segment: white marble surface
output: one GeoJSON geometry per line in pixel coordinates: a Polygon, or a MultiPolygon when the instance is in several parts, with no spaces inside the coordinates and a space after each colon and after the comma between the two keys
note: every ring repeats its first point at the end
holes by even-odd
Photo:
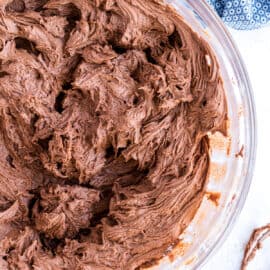
{"type": "MultiPolygon", "coordinates": [[[[270,223],[270,177],[269,173],[270,165],[270,26],[256,31],[245,32],[230,30],[241,52],[249,73],[254,92],[257,112],[258,132],[258,137],[257,160],[252,185],[245,205],[240,216],[233,228],[228,238],[217,252],[201,270],[239,270],[245,245],[248,240],[253,229],[260,226],[270,223]]],[[[248,268],[248,270],[270,270],[270,240],[265,242],[264,247],[248,268]]]]}

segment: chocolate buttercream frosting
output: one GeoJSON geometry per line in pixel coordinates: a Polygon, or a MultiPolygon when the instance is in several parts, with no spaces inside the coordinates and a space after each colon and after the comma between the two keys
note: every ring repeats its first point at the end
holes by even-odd
{"type": "Polygon", "coordinates": [[[250,262],[251,261],[255,258],[257,251],[262,248],[263,241],[270,237],[270,223],[262,227],[254,229],[247,244],[246,245],[242,262],[241,266],[241,270],[245,270],[247,269],[250,262]]]}
{"type": "Polygon", "coordinates": [[[209,45],[196,34],[191,29],[172,8],[157,0],[1,0],[0,5],[0,269],[45,270],[138,269],[162,257],[192,220],[203,198],[209,167],[209,145],[207,133],[223,129],[227,113],[226,100],[217,62],[209,45]]]}

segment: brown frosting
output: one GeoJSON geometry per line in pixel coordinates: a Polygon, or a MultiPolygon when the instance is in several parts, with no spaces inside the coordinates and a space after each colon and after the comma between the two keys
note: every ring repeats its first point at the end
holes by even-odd
{"type": "Polygon", "coordinates": [[[256,229],[255,228],[251,235],[249,240],[245,248],[245,250],[241,266],[241,270],[246,270],[250,262],[250,261],[254,259],[258,250],[262,248],[262,245],[263,241],[270,237],[270,223],[264,226],[256,229]]]}
{"type": "Polygon", "coordinates": [[[27,269],[43,270],[136,269],[162,257],[191,221],[201,202],[204,192],[209,166],[209,156],[208,133],[221,129],[227,113],[225,96],[217,62],[207,43],[196,35],[181,19],[176,12],[158,0],[1,0],[0,5],[0,227],[0,269],[27,269]]]}

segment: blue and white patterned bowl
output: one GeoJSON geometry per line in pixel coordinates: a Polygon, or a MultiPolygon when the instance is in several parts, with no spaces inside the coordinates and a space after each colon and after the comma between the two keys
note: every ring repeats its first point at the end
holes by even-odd
{"type": "Polygon", "coordinates": [[[217,12],[226,24],[236,29],[243,30],[250,30],[254,29],[259,28],[266,25],[270,23],[270,0],[207,0],[210,5],[214,7],[217,12]]]}

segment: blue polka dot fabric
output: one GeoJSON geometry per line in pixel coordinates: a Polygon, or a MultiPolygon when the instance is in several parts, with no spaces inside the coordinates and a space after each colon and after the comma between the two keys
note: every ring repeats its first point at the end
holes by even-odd
{"type": "Polygon", "coordinates": [[[230,26],[236,29],[243,30],[250,30],[258,28],[268,24],[270,25],[270,0],[207,0],[212,7],[214,7],[217,12],[224,22],[230,26]]]}

